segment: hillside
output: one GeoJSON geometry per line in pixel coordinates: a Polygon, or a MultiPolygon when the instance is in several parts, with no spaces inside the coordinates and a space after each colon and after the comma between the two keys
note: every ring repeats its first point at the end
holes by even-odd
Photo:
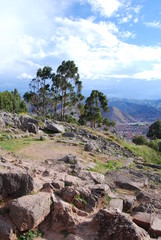
{"type": "Polygon", "coordinates": [[[157,159],[153,160],[154,152],[146,146],[138,146],[124,142],[109,132],[105,132],[66,123],[58,122],[54,122],[48,119],[41,123],[37,120],[25,115],[20,116],[7,113],[0,113],[0,126],[1,130],[0,135],[0,172],[1,180],[0,191],[2,202],[0,206],[0,239],[15,240],[19,236],[18,240],[30,239],[45,240],[112,240],[129,240],[133,239],[140,240],[151,240],[150,236],[156,238],[161,236],[161,177],[160,173],[161,169],[161,155],[157,152],[155,152],[157,159]]]}
{"type": "Polygon", "coordinates": [[[161,100],[152,101],[144,100],[146,101],[140,100],[136,100],[118,99],[109,99],[109,106],[118,108],[122,113],[123,115],[126,114],[136,121],[149,122],[153,122],[160,118],[161,118],[160,101],[161,100]]]}
{"type": "Polygon", "coordinates": [[[110,106],[109,108],[109,112],[103,114],[104,117],[110,119],[108,120],[113,121],[117,123],[117,122],[120,123],[127,123],[136,122],[135,118],[132,118],[129,114],[121,112],[118,108],[110,106]]]}

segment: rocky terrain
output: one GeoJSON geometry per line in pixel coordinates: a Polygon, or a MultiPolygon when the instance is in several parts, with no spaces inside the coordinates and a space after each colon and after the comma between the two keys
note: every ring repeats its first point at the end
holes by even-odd
{"type": "Polygon", "coordinates": [[[161,239],[161,165],[156,165],[144,162],[144,159],[139,158],[126,148],[113,136],[109,133],[105,133],[83,127],[80,127],[65,123],[64,124],[47,120],[41,123],[34,119],[28,116],[19,116],[0,112],[1,143],[13,141],[19,144],[18,139],[25,143],[25,139],[30,139],[30,144],[23,145],[20,149],[15,145],[16,151],[8,151],[1,147],[0,154],[0,240],[7,240],[26,239],[49,240],[136,240],[161,239]]]}

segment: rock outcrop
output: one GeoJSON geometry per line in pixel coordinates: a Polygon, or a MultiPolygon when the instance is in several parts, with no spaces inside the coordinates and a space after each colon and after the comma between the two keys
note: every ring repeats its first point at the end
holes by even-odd
{"type": "Polygon", "coordinates": [[[146,232],[142,229],[138,227],[122,214],[112,210],[105,209],[101,209],[96,215],[93,219],[91,223],[91,227],[95,230],[96,236],[95,234],[95,239],[108,240],[117,240],[115,239],[123,240],[127,239],[132,240],[150,240],[150,238],[146,232]]]}
{"type": "Polygon", "coordinates": [[[37,227],[45,218],[50,212],[50,194],[41,192],[35,195],[30,195],[24,196],[15,200],[13,200],[10,206],[10,217],[11,219],[18,228],[20,231],[24,231],[37,227]]]}
{"type": "Polygon", "coordinates": [[[33,182],[32,178],[29,174],[24,171],[20,170],[16,168],[13,170],[0,170],[0,192],[1,198],[12,197],[18,197],[23,196],[30,193],[33,189],[33,182]]]}

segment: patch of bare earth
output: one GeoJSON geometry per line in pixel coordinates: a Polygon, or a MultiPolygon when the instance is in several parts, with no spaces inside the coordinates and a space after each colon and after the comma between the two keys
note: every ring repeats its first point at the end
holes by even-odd
{"type": "Polygon", "coordinates": [[[17,155],[22,158],[31,160],[39,161],[43,161],[47,159],[58,159],[70,154],[75,155],[79,158],[89,161],[93,161],[96,157],[99,160],[104,160],[104,162],[108,161],[108,156],[106,156],[102,154],[90,154],[90,153],[83,150],[84,146],[77,144],[68,143],[63,142],[59,142],[51,140],[47,140],[47,141],[38,142],[34,142],[29,145],[27,145],[16,152],[17,155]]]}

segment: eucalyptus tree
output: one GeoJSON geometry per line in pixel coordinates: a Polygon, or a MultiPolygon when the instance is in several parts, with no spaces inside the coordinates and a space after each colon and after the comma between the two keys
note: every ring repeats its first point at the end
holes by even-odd
{"type": "Polygon", "coordinates": [[[67,61],[63,61],[61,65],[58,67],[56,75],[54,78],[55,83],[59,82],[58,86],[59,90],[57,92],[59,101],[60,99],[61,109],[61,119],[64,120],[65,114],[68,106],[70,108],[78,103],[83,100],[83,97],[81,93],[82,89],[82,83],[79,79],[78,66],[77,68],[74,62],[69,60],[67,61]]]}
{"type": "Polygon", "coordinates": [[[43,116],[48,112],[50,103],[50,89],[52,73],[52,68],[48,66],[45,66],[45,67],[38,69],[38,70],[34,79],[32,79],[29,85],[30,91],[25,93],[24,96],[25,100],[30,103],[33,109],[38,115],[42,115],[43,116]]]}
{"type": "Polygon", "coordinates": [[[86,99],[84,109],[84,113],[81,117],[82,120],[87,121],[91,123],[91,127],[96,127],[96,124],[102,124],[104,119],[102,113],[103,111],[106,112],[109,110],[108,105],[107,97],[101,92],[97,90],[93,90],[88,98],[86,99]]]}

